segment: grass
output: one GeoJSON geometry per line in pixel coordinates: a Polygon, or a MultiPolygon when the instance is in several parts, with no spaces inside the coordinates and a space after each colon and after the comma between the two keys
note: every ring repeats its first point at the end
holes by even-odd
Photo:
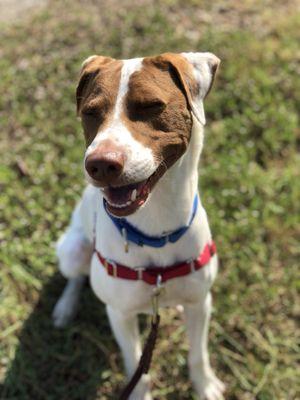
{"type": "MultiPolygon", "coordinates": [[[[211,50],[223,59],[218,80],[206,103],[207,117],[206,144],[201,164],[201,190],[221,259],[220,273],[213,290],[215,307],[210,332],[210,349],[213,366],[228,386],[226,399],[290,400],[300,398],[299,377],[296,316],[300,312],[297,303],[299,248],[296,238],[300,233],[299,208],[299,127],[300,91],[299,66],[300,14],[293,0],[283,3],[279,1],[215,2],[170,0],[161,3],[144,0],[133,4],[125,0],[120,7],[112,0],[106,2],[67,0],[63,2],[50,1],[49,5],[11,25],[2,23],[0,68],[1,168],[1,230],[0,387],[0,400],[75,400],[114,399],[123,382],[120,354],[110,332],[104,308],[89,290],[85,290],[81,310],[73,325],[60,332],[51,326],[51,310],[64,285],[64,279],[58,275],[53,245],[68,223],[71,212],[84,186],[81,159],[85,147],[79,121],[75,118],[74,92],[81,61],[90,54],[105,54],[123,58],[166,51],[211,50]]],[[[187,346],[181,317],[172,312],[163,312],[163,323],[152,369],[155,399],[182,400],[195,398],[189,383],[186,365],[187,346]]]]}

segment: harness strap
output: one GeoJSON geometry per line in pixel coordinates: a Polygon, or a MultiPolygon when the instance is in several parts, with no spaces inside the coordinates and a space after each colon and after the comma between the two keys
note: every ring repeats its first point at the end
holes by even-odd
{"type": "Polygon", "coordinates": [[[113,277],[130,280],[141,280],[150,285],[155,285],[157,282],[158,276],[161,276],[161,282],[165,282],[171,279],[184,276],[200,269],[206,265],[216,253],[216,247],[213,241],[210,243],[205,245],[204,249],[200,254],[197,259],[181,263],[167,267],[136,268],[135,269],[112,261],[105,258],[95,249],[96,254],[101,264],[105,267],[107,274],[113,277]]]}

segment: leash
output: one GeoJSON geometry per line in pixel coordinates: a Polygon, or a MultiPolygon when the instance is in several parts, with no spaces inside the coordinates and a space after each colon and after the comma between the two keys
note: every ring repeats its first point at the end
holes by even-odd
{"type": "Polygon", "coordinates": [[[136,370],[134,374],[121,393],[119,400],[127,400],[141,378],[142,374],[147,374],[150,368],[151,363],[154,349],[155,347],[158,331],[160,320],[159,309],[159,305],[158,301],[161,294],[164,288],[162,282],[161,275],[159,275],[157,281],[156,286],[153,290],[151,298],[152,302],[153,315],[151,321],[151,328],[143,349],[143,351],[138,365],[136,370]]]}

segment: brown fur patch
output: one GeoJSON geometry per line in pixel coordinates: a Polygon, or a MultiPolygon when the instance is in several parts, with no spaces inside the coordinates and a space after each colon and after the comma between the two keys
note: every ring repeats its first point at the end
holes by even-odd
{"type": "Polygon", "coordinates": [[[181,56],[168,54],[155,57],[148,57],[143,60],[143,67],[140,71],[134,72],[130,78],[128,92],[123,103],[124,111],[122,117],[123,121],[136,140],[151,148],[155,157],[159,163],[163,163],[168,168],[184,153],[190,140],[192,127],[192,120],[187,93],[178,74],[177,67],[189,78],[192,71],[187,61],[181,56]],[[175,60],[177,68],[174,67],[175,60]]]}
{"type": "Polygon", "coordinates": [[[121,69],[124,62],[107,57],[98,56],[94,58],[83,67],[76,93],[77,105],[77,111],[81,118],[87,146],[92,142],[100,128],[102,129],[109,123],[110,117],[114,109],[121,77],[121,69]]]}
{"type": "Polygon", "coordinates": [[[179,54],[165,53],[157,57],[157,63],[163,64],[167,64],[171,65],[177,76],[180,82],[181,87],[187,99],[189,106],[191,106],[192,98],[197,96],[199,92],[199,83],[195,80],[193,72],[193,68],[190,63],[186,59],[186,58],[179,54]]]}

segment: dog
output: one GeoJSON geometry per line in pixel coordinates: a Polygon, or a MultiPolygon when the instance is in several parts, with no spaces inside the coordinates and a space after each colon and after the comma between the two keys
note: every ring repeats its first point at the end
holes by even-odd
{"type": "MultiPolygon", "coordinates": [[[[184,309],[190,346],[188,361],[191,380],[199,399],[218,400],[223,398],[224,385],[215,375],[210,365],[207,344],[208,328],[212,304],[210,289],[217,273],[217,261],[207,217],[198,193],[198,164],[203,144],[205,118],[203,101],[211,89],[220,60],[213,53],[190,52],[181,54],[167,53],[152,57],[121,60],[95,55],[84,61],[76,93],[78,114],[81,118],[86,144],[84,168],[88,183],[80,201],[73,212],[71,223],[56,245],[60,271],[69,280],[53,312],[54,325],[62,327],[75,315],[84,278],[88,274],[93,292],[105,304],[112,329],[122,352],[127,376],[132,377],[141,356],[137,317],[141,313],[152,313],[151,300],[154,286],[163,285],[164,289],[159,298],[160,307],[173,307],[181,305],[184,309]]],[[[131,396],[130,400],[148,400],[152,398],[149,388],[149,375],[144,375],[131,396]]]]}

